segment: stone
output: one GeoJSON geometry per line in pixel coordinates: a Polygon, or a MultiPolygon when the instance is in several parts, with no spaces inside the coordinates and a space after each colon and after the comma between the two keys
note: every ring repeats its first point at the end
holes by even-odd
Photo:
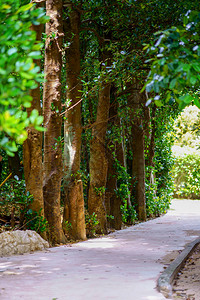
{"type": "Polygon", "coordinates": [[[19,230],[15,230],[17,231],[10,231],[2,232],[0,235],[0,256],[8,256],[16,254],[20,254],[27,253],[38,250],[43,250],[47,248],[49,248],[49,243],[42,238],[39,234],[34,231],[30,230],[23,231],[19,230]]]}

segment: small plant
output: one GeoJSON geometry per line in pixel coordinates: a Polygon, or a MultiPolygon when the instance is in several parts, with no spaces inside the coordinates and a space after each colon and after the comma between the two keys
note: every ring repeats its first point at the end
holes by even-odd
{"type": "Polygon", "coordinates": [[[94,188],[97,195],[99,196],[103,196],[105,193],[106,188],[103,186],[98,188],[96,187],[94,188]]]}
{"type": "Polygon", "coordinates": [[[25,181],[23,179],[19,179],[15,174],[14,178],[9,180],[6,184],[6,190],[2,191],[1,196],[0,206],[3,213],[7,215],[11,215],[11,226],[14,227],[17,220],[19,220],[17,227],[22,228],[31,229],[29,230],[34,230],[39,233],[41,233],[47,230],[47,221],[44,217],[40,215],[40,212],[33,211],[30,207],[31,203],[34,201],[33,197],[26,189],[25,181]]]}
{"type": "Polygon", "coordinates": [[[29,209],[25,212],[24,217],[24,226],[28,229],[33,230],[39,233],[42,233],[46,231],[48,226],[48,223],[46,219],[37,212],[32,210],[33,209],[29,209]]]}
{"type": "Polygon", "coordinates": [[[82,174],[80,170],[75,173],[73,173],[72,172],[71,177],[73,180],[75,184],[79,183],[77,182],[81,180],[82,174]]]}
{"type": "Polygon", "coordinates": [[[96,229],[99,223],[98,219],[97,221],[97,216],[94,212],[92,215],[89,215],[86,211],[85,218],[86,229],[87,235],[88,237],[92,237],[95,236],[96,232],[96,229]]]}
{"type": "Polygon", "coordinates": [[[70,234],[70,232],[72,228],[72,224],[67,220],[63,222],[63,229],[65,233],[66,234],[70,234]]]}
{"type": "Polygon", "coordinates": [[[112,215],[106,215],[107,219],[110,220],[114,220],[114,216],[112,215]]]}
{"type": "Polygon", "coordinates": [[[137,219],[137,214],[135,209],[132,205],[132,207],[128,207],[128,205],[127,200],[124,200],[123,203],[124,204],[120,206],[122,214],[122,219],[123,223],[128,224],[134,224],[134,223],[137,219]]]}

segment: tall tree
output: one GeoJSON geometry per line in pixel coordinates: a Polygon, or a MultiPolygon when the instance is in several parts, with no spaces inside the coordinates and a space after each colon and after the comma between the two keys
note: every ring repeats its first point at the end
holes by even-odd
{"type": "Polygon", "coordinates": [[[63,228],[65,228],[65,222],[67,221],[71,224],[71,228],[70,232],[73,238],[85,240],[86,238],[84,207],[83,186],[80,174],[81,136],[82,131],[81,118],[81,93],[80,70],[80,39],[79,35],[80,29],[80,14],[78,10],[73,8],[71,3],[67,5],[69,10],[68,12],[69,16],[65,23],[65,37],[67,41],[70,41],[70,45],[66,48],[66,60],[67,94],[66,93],[67,102],[70,102],[70,106],[65,114],[64,135],[64,182],[65,202],[64,209],[63,228]]]}
{"type": "MultiPolygon", "coordinates": [[[[96,121],[93,125],[92,132],[92,138],[90,144],[90,161],[89,165],[90,171],[90,181],[88,201],[88,205],[89,215],[94,213],[97,215],[98,225],[97,232],[102,233],[107,233],[107,220],[106,216],[105,195],[107,176],[108,163],[107,160],[105,144],[105,140],[109,115],[110,99],[110,94],[111,84],[108,79],[107,82],[104,78],[100,84],[98,101],[96,121]]],[[[106,65],[110,65],[110,59],[108,51],[104,50],[102,56],[102,62],[106,65]]]]}
{"type": "MultiPolygon", "coordinates": [[[[26,185],[26,189],[33,195],[34,201],[30,204],[30,208],[34,211],[38,212],[42,216],[44,216],[43,186],[43,177],[42,154],[42,133],[32,127],[27,128],[27,138],[23,145],[23,151],[24,173],[26,185]]],[[[26,109],[29,117],[31,113],[35,108],[41,115],[41,107],[40,84],[36,88],[30,91],[30,94],[32,97],[31,107],[26,109]]],[[[44,28],[44,24],[36,25],[32,24],[31,29],[36,32],[36,40],[41,42],[42,33],[44,28]]],[[[41,67],[41,63],[40,59],[38,59],[33,61],[37,66],[41,67]]],[[[44,6],[40,3],[37,3],[35,8],[44,6]]]]}
{"type": "Polygon", "coordinates": [[[63,171],[61,143],[60,143],[62,119],[61,114],[61,80],[62,58],[63,25],[62,14],[62,0],[46,0],[46,10],[47,14],[50,18],[50,20],[46,25],[45,59],[44,71],[45,73],[45,79],[43,96],[44,116],[44,126],[46,130],[44,137],[44,199],[45,215],[48,221],[49,227],[49,239],[53,244],[65,242],[65,237],[62,229],[60,207],[60,194],[61,182],[63,171]]]}
{"type": "Polygon", "coordinates": [[[112,87],[111,90],[112,102],[110,106],[109,115],[110,122],[109,123],[109,131],[114,133],[108,138],[107,146],[108,150],[108,171],[106,189],[106,205],[107,215],[111,217],[107,219],[110,227],[118,230],[121,229],[122,222],[121,213],[121,208],[122,200],[116,192],[118,188],[117,183],[118,172],[120,174],[119,166],[123,166],[124,160],[123,143],[123,139],[121,133],[120,118],[118,114],[118,103],[116,97],[116,88],[112,87]]]}
{"type": "Polygon", "coordinates": [[[130,92],[129,99],[129,104],[131,108],[132,120],[132,148],[133,154],[132,175],[135,187],[135,193],[136,207],[138,214],[138,219],[143,221],[146,220],[146,212],[145,189],[145,159],[144,155],[145,147],[144,134],[145,128],[144,130],[145,124],[144,113],[146,100],[146,96],[144,92],[140,94],[141,86],[138,80],[134,79],[133,82],[128,83],[130,92]]]}
{"type": "Polygon", "coordinates": [[[106,233],[107,231],[106,206],[105,208],[105,192],[107,177],[107,168],[108,168],[106,155],[105,144],[105,138],[106,132],[109,113],[110,97],[110,83],[103,83],[100,89],[99,94],[99,99],[98,104],[96,121],[93,130],[92,135],[93,135],[90,146],[90,182],[88,202],[88,209],[90,214],[95,213],[99,222],[97,231],[100,233],[106,233]]]}

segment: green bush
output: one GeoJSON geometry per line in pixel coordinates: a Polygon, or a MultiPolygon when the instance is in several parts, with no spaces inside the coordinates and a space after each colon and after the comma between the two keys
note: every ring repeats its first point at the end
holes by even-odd
{"type": "Polygon", "coordinates": [[[26,127],[30,125],[34,126],[38,130],[43,130],[41,126],[44,117],[38,115],[38,111],[34,109],[28,118],[28,115],[24,108],[30,107],[32,98],[30,95],[30,89],[34,89],[42,79],[42,74],[39,73],[40,69],[34,62],[34,59],[39,59],[41,56],[42,43],[37,43],[36,38],[36,33],[30,29],[32,24],[37,25],[44,23],[49,19],[45,15],[45,11],[40,8],[36,9],[32,3],[22,6],[19,0],[0,0],[0,50],[0,107],[1,111],[0,118],[0,148],[6,151],[9,156],[14,156],[13,152],[17,151],[16,143],[21,145],[27,136],[26,127]]]}
{"type": "Polygon", "coordinates": [[[175,165],[173,171],[174,177],[174,181],[175,189],[174,196],[180,198],[196,199],[200,199],[200,155],[196,152],[195,152],[191,154],[186,154],[181,156],[177,156],[175,160],[175,165]]]}
{"type": "Polygon", "coordinates": [[[86,211],[85,215],[85,219],[86,229],[87,237],[94,237],[96,234],[96,230],[97,226],[99,223],[98,219],[97,221],[97,216],[93,211],[92,215],[88,215],[90,214],[86,211]]]}
{"type": "Polygon", "coordinates": [[[174,136],[173,131],[174,119],[177,115],[179,111],[176,105],[161,107],[156,109],[156,117],[155,121],[156,125],[155,136],[155,146],[154,165],[150,167],[148,165],[146,168],[146,203],[147,217],[155,217],[167,212],[166,211],[169,209],[170,204],[173,194],[173,175],[171,171],[173,167],[174,163],[174,158],[172,152],[172,147],[174,143],[174,136]],[[148,179],[151,177],[151,180],[148,179]]]}
{"type": "MultiPolygon", "coordinates": [[[[25,180],[23,179],[20,180],[16,174],[13,179],[8,180],[3,188],[1,193],[0,204],[0,210],[2,214],[8,216],[12,216],[14,223],[14,227],[17,229],[28,229],[33,230],[39,233],[41,233],[47,230],[47,220],[37,212],[30,209],[30,205],[34,200],[32,195],[28,192],[26,190],[25,180]]],[[[11,223],[11,227],[13,226],[11,223]]]]}
{"type": "Polygon", "coordinates": [[[122,205],[120,207],[122,215],[122,219],[123,223],[130,225],[134,224],[137,219],[137,214],[135,209],[132,205],[132,207],[128,207],[128,205],[127,200],[124,200],[122,205]]]}

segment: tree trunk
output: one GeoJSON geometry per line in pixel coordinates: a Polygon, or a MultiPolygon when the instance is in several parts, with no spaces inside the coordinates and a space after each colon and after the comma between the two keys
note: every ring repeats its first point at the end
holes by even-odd
{"type": "Polygon", "coordinates": [[[146,97],[145,93],[140,93],[141,88],[136,79],[130,88],[131,93],[129,99],[129,104],[132,109],[131,114],[132,112],[132,140],[133,138],[132,145],[133,154],[132,175],[135,186],[135,196],[137,207],[136,207],[138,215],[138,219],[142,221],[146,221],[146,211],[145,188],[145,160],[144,153],[145,149],[144,136],[145,125],[144,116],[144,105],[146,101],[146,97]]]}
{"type": "Polygon", "coordinates": [[[12,177],[14,178],[15,175],[17,175],[20,181],[23,177],[23,169],[21,164],[20,159],[18,152],[15,152],[14,155],[14,157],[8,156],[8,164],[10,171],[11,173],[12,171],[12,177]]]}
{"type": "MultiPolygon", "coordinates": [[[[121,142],[119,143],[117,143],[117,149],[116,151],[117,155],[117,159],[121,165],[125,170],[128,175],[127,167],[126,156],[126,152],[125,140],[123,131],[119,117],[118,118],[118,123],[121,129],[121,142]]],[[[128,181],[126,183],[127,194],[127,198],[124,200],[127,200],[127,205],[130,209],[132,206],[130,197],[130,193],[131,194],[129,190],[128,181]]]]}
{"type": "Polygon", "coordinates": [[[148,166],[153,167],[154,165],[153,161],[154,157],[155,141],[155,132],[156,128],[155,119],[156,107],[155,103],[152,107],[151,122],[151,129],[150,142],[148,156],[148,166]]]}
{"type": "Polygon", "coordinates": [[[92,131],[92,139],[90,145],[90,182],[88,202],[88,209],[90,215],[94,213],[97,215],[97,219],[99,222],[97,229],[97,233],[107,233],[107,221],[106,217],[105,196],[105,192],[107,177],[107,170],[108,166],[107,162],[105,146],[105,139],[107,127],[108,118],[109,114],[110,96],[110,83],[103,82],[99,92],[99,99],[98,104],[96,121],[92,131]]]}
{"type": "MultiPolygon", "coordinates": [[[[116,169],[113,154],[112,152],[115,151],[117,161],[122,165],[121,158],[122,160],[122,153],[121,151],[122,145],[121,141],[115,141],[109,140],[108,143],[108,147],[112,145],[111,150],[108,151],[109,154],[108,159],[108,170],[106,190],[106,208],[107,214],[110,218],[108,216],[108,226],[117,230],[120,230],[122,224],[121,211],[120,207],[122,203],[121,199],[116,195],[117,187],[117,174],[118,170],[116,169]]],[[[114,102],[110,105],[109,116],[110,120],[109,125],[110,131],[114,131],[116,127],[120,129],[120,119],[118,115],[118,103],[114,96],[114,102]]],[[[115,96],[115,86],[111,90],[111,95],[115,96]]]]}
{"type": "Polygon", "coordinates": [[[62,165],[61,136],[61,127],[62,123],[61,112],[61,79],[62,57],[62,44],[63,36],[62,13],[62,0],[46,0],[46,7],[47,15],[50,17],[50,21],[46,24],[46,34],[47,36],[45,46],[45,67],[44,65],[45,78],[43,98],[44,114],[44,126],[47,130],[44,135],[44,184],[43,188],[44,194],[44,199],[45,215],[48,221],[49,227],[49,238],[52,244],[61,243],[65,242],[65,237],[62,229],[60,209],[60,192],[62,173],[62,165]]]}
{"type": "MultiPolygon", "coordinates": [[[[43,177],[42,154],[42,133],[31,127],[27,129],[28,136],[23,145],[23,153],[24,173],[26,185],[26,190],[30,192],[33,196],[34,200],[30,205],[30,208],[38,213],[42,216],[44,216],[44,211],[43,188],[43,177]]],[[[26,109],[29,116],[34,108],[41,114],[41,108],[40,85],[36,89],[30,90],[30,94],[32,97],[31,107],[26,109]]],[[[39,25],[32,25],[32,30],[36,31],[37,40],[41,41],[42,34],[44,27],[43,23],[39,25]]],[[[41,63],[40,60],[35,60],[34,63],[41,67],[41,63]]],[[[38,8],[44,5],[36,3],[38,8]]]]}
{"type": "Polygon", "coordinates": [[[65,200],[64,211],[63,228],[65,228],[65,222],[68,221],[71,225],[70,235],[75,239],[86,239],[85,219],[84,208],[83,186],[80,174],[81,146],[81,135],[82,131],[81,120],[81,105],[80,98],[81,100],[80,68],[80,42],[79,38],[80,22],[80,15],[78,11],[74,10],[70,6],[69,18],[65,30],[66,38],[71,41],[70,45],[66,51],[67,94],[67,100],[70,101],[70,106],[65,115],[66,118],[64,126],[64,130],[65,134],[64,139],[65,143],[64,150],[64,178],[65,200]]]}

